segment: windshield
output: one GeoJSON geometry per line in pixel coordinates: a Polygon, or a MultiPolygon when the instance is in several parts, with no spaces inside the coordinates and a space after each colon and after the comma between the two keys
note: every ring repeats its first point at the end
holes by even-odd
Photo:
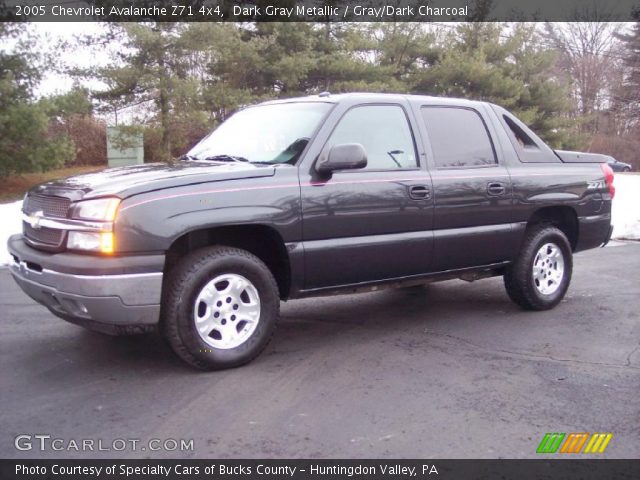
{"type": "Polygon", "coordinates": [[[222,160],[231,158],[263,163],[295,163],[306,146],[321,120],[332,105],[328,103],[308,102],[296,102],[252,107],[236,113],[200,142],[188,153],[188,157],[202,160],[207,159],[222,160]]]}

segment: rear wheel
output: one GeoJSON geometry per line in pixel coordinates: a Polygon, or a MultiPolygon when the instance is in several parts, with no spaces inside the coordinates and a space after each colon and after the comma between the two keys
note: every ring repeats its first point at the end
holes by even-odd
{"type": "Polygon", "coordinates": [[[267,266],[258,258],[246,251],[228,247],[211,247],[196,251],[185,257],[171,273],[163,297],[162,332],[177,355],[193,366],[203,369],[220,369],[238,366],[251,361],[265,348],[274,331],[279,316],[279,296],[276,282],[267,266]]]}
{"type": "Polygon", "coordinates": [[[631,168],[629,167],[625,167],[623,170],[623,172],[630,172],[631,170],[631,168]]]}
{"type": "Polygon", "coordinates": [[[556,227],[550,226],[535,227],[528,231],[518,259],[505,271],[504,282],[508,295],[516,303],[527,310],[544,310],[552,308],[560,302],[566,293],[569,285],[572,273],[572,254],[570,245],[564,233],[556,227]]]}

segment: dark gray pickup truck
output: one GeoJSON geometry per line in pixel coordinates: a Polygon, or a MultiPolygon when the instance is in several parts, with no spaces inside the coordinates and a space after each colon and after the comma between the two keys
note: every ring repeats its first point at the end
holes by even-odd
{"type": "Polygon", "coordinates": [[[307,296],[371,290],[387,286],[406,286],[453,278],[473,280],[502,274],[509,297],[525,309],[541,310],[554,307],[565,296],[572,275],[572,253],[604,245],[610,239],[613,175],[603,156],[552,150],[521,122],[502,108],[485,102],[416,96],[372,94],[323,95],[270,102],[240,110],[175,163],[121,167],[43,184],[28,191],[23,204],[23,234],[11,237],[8,246],[13,259],[11,274],[26,293],[61,318],[104,333],[137,333],[159,328],[180,358],[201,369],[233,367],[252,360],[265,348],[277,324],[280,301],[307,296]]]}

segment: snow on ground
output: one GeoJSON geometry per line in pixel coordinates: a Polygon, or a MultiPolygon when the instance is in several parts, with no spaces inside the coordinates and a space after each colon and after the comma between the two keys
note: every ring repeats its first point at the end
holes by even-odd
{"type": "Polygon", "coordinates": [[[614,184],[616,191],[612,207],[612,221],[614,228],[612,238],[623,239],[640,240],[640,174],[625,174],[614,176],[614,184]]]}
{"type": "Polygon", "coordinates": [[[4,204],[0,204],[0,266],[5,265],[9,263],[9,255],[6,246],[8,238],[12,234],[21,232],[21,210],[22,200],[4,204]]]}
{"type": "MultiPolygon", "coordinates": [[[[640,175],[636,174],[615,175],[614,183],[616,190],[612,211],[612,221],[614,225],[613,238],[618,239],[640,240],[640,175]]],[[[21,215],[20,211],[22,200],[0,205],[0,266],[8,264],[9,256],[6,247],[8,236],[21,231],[21,215]]]]}

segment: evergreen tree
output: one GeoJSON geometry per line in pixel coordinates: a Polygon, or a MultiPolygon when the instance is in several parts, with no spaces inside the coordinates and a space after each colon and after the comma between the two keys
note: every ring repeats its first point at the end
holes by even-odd
{"type": "Polygon", "coordinates": [[[568,99],[566,87],[551,74],[555,55],[541,47],[535,26],[524,24],[512,25],[512,31],[508,33],[505,25],[496,23],[467,23],[457,27],[445,37],[442,57],[431,66],[418,73],[412,90],[419,93],[468,98],[493,102],[510,110],[528,124],[544,139],[556,147],[566,147],[575,145],[576,140],[570,128],[573,121],[569,116],[572,106],[568,99]]]}
{"type": "Polygon", "coordinates": [[[574,147],[571,125],[577,121],[570,114],[574,106],[564,84],[553,74],[554,54],[545,48],[535,27],[529,24],[470,23],[434,28],[418,23],[239,23],[203,23],[185,24],[126,24],[112,28],[122,36],[123,49],[110,67],[94,70],[91,74],[107,83],[108,89],[95,93],[98,99],[114,108],[127,105],[147,105],[150,115],[145,119],[148,158],[167,159],[185,151],[207,129],[224,120],[238,108],[264,99],[312,94],[327,90],[336,93],[354,91],[402,92],[453,96],[491,101],[512,110],[554,146],[574,147]]]}
{"type": "Polygon", "coordinates": [[[55,111],[47,100],[36,100],[33,91],[41,77],[37,55],[31,50],[29,38],[23,36],[23,41],[16,40],[19,30],[18,24],[0,23],[0,38],[2,42],[17,41],[16,47],[9,51],[0,50],[0,176],[37,170],[44,170],[61,166],[64,162],[73,158],[73,145],[66,136],[52,134],[49,130],[49,119],[55,111]]]}
{"type": "Polygon", "coordinates": [[[178,126],[188,117],[192,117],[193,112],[200,112],[197,102],[198,84],[190,70],[193,50],[192,46],[186,43],[184,35],[185,24],[167,23],[158,22],[149,24],[125,23],[111,26],[122,43],[122,47],[111,65],[95,69],[82,74],[98,78],[108,85],[106,90],[94,92],[95,98],[105,103],[115,110],[124,107],[138,106],[148,108],[155,119],[158,155],[165,160],[170,160],[176,150],[184,149],[178,126]]]}

